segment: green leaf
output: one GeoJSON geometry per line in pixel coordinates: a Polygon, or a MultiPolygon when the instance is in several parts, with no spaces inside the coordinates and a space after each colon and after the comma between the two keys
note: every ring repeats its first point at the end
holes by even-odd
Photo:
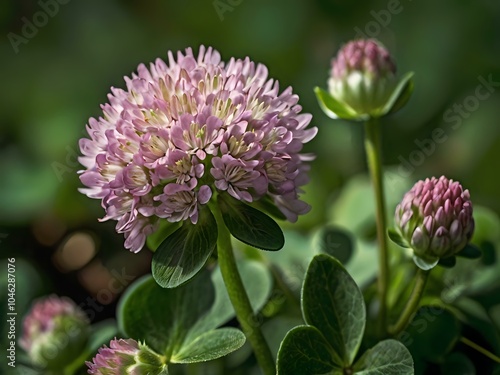
{"type": "Polygon", "coordinates": [[[126,336],[143,341],[154,350],[159,353],[164,353],[169,357],[175,349],[181,347],[190,330],[197,322],[211,307],[214,301],[215,295],[214,287],[211,281],[209,271],[203,271],[189,283],[174,289],[165,289],[159,286],[151,276],[147,276],[134,283],[124,294],[119,304],[117,316],[120,329],[126,336]]]}
{"type": "Polygon", "coordinates": [[[406,240],[395,230],[391,228],[387,230],[390,240],[399,246],[405,248],[410,248],[410,247],[406,240]]]}
{"type": "Polygon", "coordinates": [[[316,86],[314,90],[319,104],[324,113],[329,117],[333,119],[337,119],[354,120],[360,121],[368,119],[367,115],[360,116],[357,112],[348,105],[339,101],[333,97],[326,91],[316,86]]]}
{"type": "Polygon", "coordinates": [[[403,76],[398,83],[387,103],[380,112],[380,116],[395,112],[402,108],[408,101],[413,91],[414,87],[413,77],[414,73],[413,72],[409,72],[403,76]]]}
{"type": "Polygon", "coordinates": [[[160,220],[159,228],[155,232],[148,236],[146,241],[148,247],[151,251],[155,252],[162,242],[176,230],[181,226],[181,222],[172,223],[164,219],[160,220]]]}
{"type": "Polygon", "coordinates": [[[476,375],[476,370],[474,365],[470,359],[466,355],[456,352],[449,355],[441,365],[441,374],[446,375],[476,375]]]}
{"type": "Polygon", "coordinates": [[[337,227],[333,226],[327,226],[321,229],[320,236],[320,247],[321,251],[334,257],[339,260],[342,264],[346,264],[351,258],[353,254],[354,247],[351,235],[346,231],[337,227]]]}
{"type": "Polygon", "coordinates": [[[422,307],[418,310],[409,326],[397,337],[410,351],[414,358],[421,358],[433,362],[438,362],[444,358],[454,346],[460,336],[460,323],[453,313],[449,310],[439,306],[431,306],[427,305],[422,307]]]}
{"type": "Polygon", "coordinates": [[[365,352],[361,358],[357,362],[353,368],[354,374],[361,375],[414,375],[413,360],[411,354],[401,342],[392,339],[388,339],[380,342],[371,349],[365,352]]]}
{"type": "Polygon", "coordinates": [[[302,291],[302,306],[304,318],[307,324],[314,326],[321,332],[332,347],[335,353],[335,363],[341,367],[347,367],[351,365],[357,353],[362,339],[366,321],[366,313],[364,301],[361,292],[352,278],[339,261],[328,255],[317,255],[313,259],[308,268],[302,291]]]}
{"type": "Polygon", "coordinates": [[[215,219],[208,207],[205,206],[199,209],[199,214],[198,223],[194,225],[187,219],[183,225],[163,241],[153,256],[152,263],[152,273],[154,278],[161,287],[168,288],[174,288],[186,282],[199,272],[211,254],[215,250],[217,243],[217,225],[215,219]]]}
{"type": "MultiPolygon", "coordinates": [[[[235,312],[228,295],[219,267],[217,267],[210,277],[215,288],[215,299],[211,307],[203,317],[191,328],[186,340],[189,341],[194,339],[201,334],[217,327],[225,323],[235,316],[235,312]]],[[[273,281],[268,268],[256,261],[246,260],[238,261],[238,269],[254,312],[258,312],[268,300],[272,290],[273,281]]]]}
{"type": "Polygon", "coordinates": [[[470,259],[476,259],[481,258],[482,254],[482,252],[480,248],[474,245],[469,243],[458,253],[455,255],[462,257],[470,259]]]}
{"type": "Polygon", "coordinates": [[[184,346],[172,356],[171,361],[173,363],[191,363],[208,361],[222,357],[238,349],[244,344],[246,339],[244,334],[240,330],[233,328],[222,328],[215,330],[209,331],[197,337],[195,340],[184,346]]]}
{"type": "Polygon", "coordinates": [[[239,240],[247,244],[260,249],[275,251],[281,249],[284,245],[284,236],[278,224],[268,216],[262,212],[233,198],[227,194],[222,194],[218,196],[218,201],[224,222],[232,235],[239,240]]]}
{"type": "Polygon", "coordinates": [[[444,258],[440,258],[438,264],[443,267],[447,268],[451,268],[455,266],[456,264],[456,257],[454,256],[449,256],[451,257],[444,258]]]}
{"type": "Polygon", "coordinates": [[[331,359],[335,354],[330,345],[317,328],[310,326],[298,326],[289,331],[283,340],[278,351],[277,370],[277,375],[318,374],[342,375],[344,371],[331,359]]]}

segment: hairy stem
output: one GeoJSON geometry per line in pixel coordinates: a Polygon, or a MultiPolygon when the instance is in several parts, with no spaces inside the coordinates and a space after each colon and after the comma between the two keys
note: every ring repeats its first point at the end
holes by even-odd
{"type": "Polygon", "coordinates": [[[253,349],[258,362],[265,375],[274,375],[276,372],[276,367],[269,347],[255,318],[253,310],[237,267],[231,243],[231,237],[229,232],[223,221],[222,216],[217,205],[211,207],[217,222],[218,230],[218,254],[219,264],[225,285],[232,304],[235,310],[237,318],[245,334],[253,349]]]}
{"type": "Polygon", "coordinates": [[[384,191],[381,148],[380,133],[377,119],[369,119],[365,125],[365,146],[367,161],[374,189],[376,205],[376,214],[377,238],[379,247],[378,260],[379,264],[378,287],[378,292],[380,304],[379,317],[379,328],[382,335],[386,334],[387,314],[387,295],[389,279],[389,260],[387,239],[386,212],[386,207],[384,191]]]}
{"type": "Polygon", "coordinates": [[[430,271],[431,270],[425,271],[419,268],[418,269],[416,275],[416,279],[414,287],[409,299],[398,321],[394,325],[390,327],[390,334],[394,336],[398,334],[404,330],[409,323],[419,304],[424,291],[425,287],[430,271]]]}

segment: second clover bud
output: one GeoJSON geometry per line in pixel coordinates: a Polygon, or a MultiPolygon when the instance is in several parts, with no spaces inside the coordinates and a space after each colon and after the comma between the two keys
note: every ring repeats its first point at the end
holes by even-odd
{"type": "Polygon", "coordinates": [[[408,74],[400,80],[396,78],[396,66],[388,50],[378,41],[372,39],[351,41],[342,47],[332,62],[331,74],[328,83],[328,92],[316,87],[316,93],[321,106],[327,115],[333,118],[339,118],[353,120],[365,120],[380,117],[390,112],[394,112],[405,104],[411,93],[413,86],[411,80],[412,73],[408,74]]]}
{"type": "Polygon", "coordinates": [[[139,343],[132,339],[116,339],[111,341],[109,347],[105,346],[99,349],[99,353],[95,357],[92,362],[87,362],[88,370],[89,374],[103,375],[122,374],[143,375],[141,374],[158,375],[168,374],[167,367],[164,363],[163,358],[143,344],[139,343]]]}
{"type": "Polygon", "coordinates": [[[20,345],[28,354],[33,364],[44,369],[62,369],[70,364],[81,355],[88,340],[90,328],[88,319],[84,312],[70,299],[53,295],[36,302],[23,321],[23,335],[20,341],[20,345]]]}
{"type": "Polygon", "coordinates": [[[468,190],[464,190],[461,185],[457,182],[443,176],[438,179],[434,177],[416,183],[410,191],[406,193],[401,203],[397,206],[395,214],[395,223],[406,244],[413,250],[415,263],[422,269],[431,269],[440,259],[452,257],[462,250],[471,239],[474,229],[473,209],[468,190]]]}

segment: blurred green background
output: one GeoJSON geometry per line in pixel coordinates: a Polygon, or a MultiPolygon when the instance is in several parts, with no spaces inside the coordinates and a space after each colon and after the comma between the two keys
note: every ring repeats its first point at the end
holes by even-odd
{"type": "Polygon", "coordinates": [[[201,44],[219,49],[224,59],[249,56],[255,61],[266,64],[272,77],[279,80],[282,88],[292,85],[305,111],[314,114],[313,124],[319,128],[319,135],[305,148],[316,155],[304,197],[314,209],[290,229],[307,232],[331,219],[330,206],[350,178],[366,171],[362,143],[362,127],[358,124],[329,120],[319,109],[313,91],[314,86],[326,87],[331,58],[342,44],[362,34],[380,39],[393,53],[400,73],[415,71],[415,92],[408,105],[398,113],[384,120],[383,137],[385,163],[394,167],[389,178],[388,193],[398,191],[398,186],[429,176],[445,174],[462,182],[470,191],[474,202],[500,212],[498,162],[500,158],[500,83],[481,90],[489,96],[478,100],[475,90],[482,80],[500,82],[500,3],[496,0],[384,0],[371,2],[348,0],[239,0],[201,1],[61,0],[49,16],[39,15],[47,1],[3,0],[0,8],[1,38],[0,166],[0,256],[19,259],[18,273],[25,275],[18,282],[18,307],[21,312],[34,296],[50,292],[69,295],[79,304],[94,296],[102,307],[95,317],[96,321],[112,316],[118,292],[99,296],[116,272],[126,272],[127,280],[148,272],[150,255],[147,249],[134,256],[122,249],[123,237],[114,232],[114,223],[96,221],[104,215],[99,203],[78,193],[78,139],[82,137],[88,117],[100,116],[99,104],[104,103],[111,86],[124,87],[123,75],[131,75],[139,63],[166,57],[166,51],[193,47],[196,51],[201,44]],[[446,136],[446,142],[429,144],[425,156],[416,144],[430,138],[435,128],[441,128],[446,136]],[[33,31],[26,26],[29,22],[39,23],[33,31]]]}

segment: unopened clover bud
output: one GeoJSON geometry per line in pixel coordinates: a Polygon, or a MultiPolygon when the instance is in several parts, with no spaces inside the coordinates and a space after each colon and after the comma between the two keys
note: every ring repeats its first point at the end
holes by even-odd
{"type": "Polygon", "coordinates": [[[28,354],[33,364],[46,369],[62,369],[79,357],[85,348],[89,335],[90,328],[87,316],[74,302],[67,298],[52,295],[35,302],[32,308],[23,321],[23,334],[19,344],[28,354]]]}
{"type": "Polygon", "coordinates": [[[396,66],[393,59],[387,49],[379,42],[373,39],[361,39],[352,41],[343,46],[332,61],[331,73],[328,82],[328,92],[316,87],[316,93],[320,104],[325,113],[332,118],[339,118],[355,120],[366,120],[371,117],[373,118],[380,117],[390,112],[394,112],[405,104],[411,93],[413,85],[411,81],[412,72],[399,79],[396,75],[396,66]]]}
{"type": "Polygon", "coordinates": [[[140,375],[146,374],[151,375],[164,375],[168,374],[164,358],[153,351],[146,346],[132,339],[116,339],[111,341],[109,347],[104,346],[98,350],[98,354],[94,357],[92,362],[87,362],[88,370],[88,374],[105,375],[121,374],[140,375]]]}
{"type": "Polygon", "coordinates": [[[415,263],[422,269],[431,269],[440,259],[452,257],[464,249],[473,235],[474,227],[473,211],[469,191],[463,189],[459,183],[443,176],[438,179],[434,177],[416,183],[410,191],[405,194],[401,203],[397,206],[395,214],[395,223],[404,241],[413,250],[415,263]]]}

